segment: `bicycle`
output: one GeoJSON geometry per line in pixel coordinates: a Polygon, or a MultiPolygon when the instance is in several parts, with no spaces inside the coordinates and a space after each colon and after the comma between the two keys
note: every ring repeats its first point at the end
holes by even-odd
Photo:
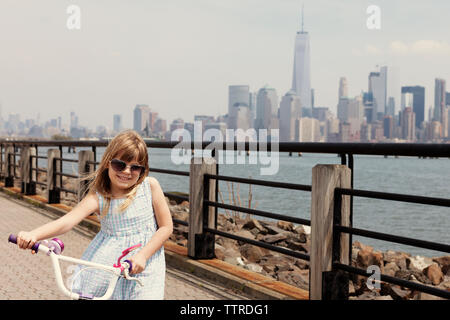
{"type": "MultiPolygon", "coordinates": [[[[132,269],[132,263],[128,260],[121,261],[121,259],[134,250],[140,247],[141,244],[135,245],[124,250],[113,266],[109,266],[75,258],[67,256],[61,255],[64,249],[64,244],[59,238],[54,238],[50,240],[44,240],[40,242],[36,242],[31,249],[37,253],[40,252],[47,254],[51,259],[58,288],[68,297],[75,300],[107,300],[112,296],[117,282],[121,277],[131,281],[135,281],[141,286],[143,286],[142,282],[137,278],[129,276],[129,273],[132,269]],[[64,283],[60,266],[60,261],[64,261],[76,264],[79,266],[82,265],[87,266],[78,271],[73,278],[77,278],[84,271],[90,269],[99,270],[103,273],[110,273],[110,277],[109,284],[104,294],[100,296],[95,296],[94,294],[73,292],[73,280],[69,290],[64,283]]],[[[7,241],[17,244],[17,235],[10,234],[7,241]]]]}

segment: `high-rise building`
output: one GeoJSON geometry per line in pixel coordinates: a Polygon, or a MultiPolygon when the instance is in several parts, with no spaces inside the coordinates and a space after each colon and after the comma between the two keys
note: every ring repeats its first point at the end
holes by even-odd
{"type": "Polygon", "coordinates": [[[277,128],[278,108],[278,97],[275,89],[271,88],[266,85],[258,91],[257,97],[256,110],[255,128],[258,132],[259,129],[273,129],[277,128]]]}
{"type": "Polygon", "coordinates": [[[383,120],[384,134],[384,135],[387,139],[391,139],[394,138],[394,128],[395,128],[394,124],[394,120],[392,116],[390,115],[386,115],[383,120]]]}
{"type": "Polygon", "coordinates": [[[421,124],[425,119],[425,88],[421,86],[405,86],[401,88],[402,100],[402,106],[401,110],[403,111],[405,107],[411,107],[415,115],[415,124],[416,128],[420,128],[421,124]]]}
{"type": "Polygon", "coordinates": [[[448,125],[448,119],[447,115],[444,111],[446,106],[446,80],[437,78],[435,80],[435,96],[434,103],[435,101],[434,108],[434,120],[441,122],[442,137],[447,137],[448,125]]]}
{"type": "Polygon", "coordinates": [[[400,117],[402,133],[402,138],[408,141],[414,141],[416,140],[415,131],[415,113],[414,113],[412,108],[410,107],[406,107],[401,113],[401,117],[400,117]]]}
{"type": "Polygon", "coordinates": [[[134,110],[133,127],[133,129],[138,132],[141,132],[147,128],[149,124],[149,119],[150,109],[148,105],[142,104],[137,104],[134,110]]]}
{"type": "Polygon", "coordinates": [[[346,77],[341,77],[339,83],[339,89],[338,96],[338,100],[342,97],[348,97],[348,83],[346,77]]]}
{"type": "Polygon", "coordinates": [[[279,122],[280,129],[279,142],[289,142],[294,141],[295,137],[295,120],[301,117],[301,102],[299,98],[294,91],[290,90],[282,98],[279,111],[280,111],[279,122]]]}
{"type": "Polygon", "coordinates": [[[380,67],[380,71],[374,72],[369,73],[369,91],[373,96],[373,100],[372,121],[380,120],[386,112],[387,92],[387,66],[380,67]]]}
{"type": "Polygon", "coordinates": [[[294,58],[293,75],[292,86],[292,90],[299,96],[302,103],[302,107],[306,110],[312,108],[311,88],[310,77],[310,41],[308,32],[304,31],[303,22],[303,11],[302,9],[301,31],[297,32],[295,40],[294,58]]]}
{"type": "Polygon", "coordinates": [[[228,120],[227,125],[229,129],[238,129],[238,113],[240,117],[240,123],[242,120],[243,114],[248,114],[248,118],[247,120],[249,123],[245,125],[247,127],[252,125],[251,121],[250,98],[251,98],[249,89],[248,85],[229,85],[228,104],[228,120]],[[246,110],[242,109],[246,108],[246,110]]]}
{"type": "Polygon", "coordinates": [[[295,121],[295,133],[294,140],[297,142],[320,142],[320,129],[319,120],[312,118],[304,117],[302,118],[297,118],[295,121]]]}
{"type": "Polygon", "coordinates": [[[74,113],[76,112],[70,112],[70,129],[74,129],[78,128],[78,116],[74,113]]]}
{"type": "Polygon", "coordinates": [[[114,114],[113,117],[113,131],[116,132],[116,133],[121,131],[122,129],[122,115],[118,114],[114,114]]]}

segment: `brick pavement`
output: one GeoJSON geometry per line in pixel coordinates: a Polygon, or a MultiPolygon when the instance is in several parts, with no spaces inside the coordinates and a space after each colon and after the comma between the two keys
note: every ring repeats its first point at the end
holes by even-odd
{"type": "MultiPolygon", "coordinates": [[[[41,254],[32,255],[29,251],[21,250],[6,241],[10,233],[17,233],[22,230],[29,230],[55,219],[56,215],[44,209],[37,208],[31,205],[9,197],[0,192],[0,259],[2,263],[0,267],[0,276],[2,280],[0,287],[0,300],[60,300],[67,299],[59,290],[56,284],[50,259],[46,256],[41,254]]],[[[166,275],[165,300],[195,300],[243,299],[245,298],[219,286],[207,282],[190,274],[186,274],[181,271],[168,267],[166,275]]],[[[77,226],[66,234],[59,236],[65,245],[64,255],[79,258],[93,236],[93,232],[77,226]]],[[[62,262],[61,267],[64,279],[71,275],[67,271],[67,266],[62,262]]]]}

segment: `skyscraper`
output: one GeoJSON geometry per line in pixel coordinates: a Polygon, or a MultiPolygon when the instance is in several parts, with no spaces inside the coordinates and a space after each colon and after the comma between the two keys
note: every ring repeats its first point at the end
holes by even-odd
{"type": "Polygon", "coordinates": [[[137,104],[134,110],[133,127],[133,129],[138,132],[143,132],[141,131],[145,130],[149,123],[149,119],[150,109],[147,105],[141,104],[137,104]]]}
{"type": "Polygon", "coordinates": [[[446,107],[446,80],[437,78],[435,80],[435,91],[434,120],[441,122],[442,137],[448,137],[448,117],[445,111],[446,107]]]}
{"type": "Polygon", "coordinates": [[[247,127],[252,126],[251,120],[250,99],[251,98],[248,85],[229,85],[228,104],[228,118],[227,125],[228,129],[239,129],[238,122],[242,125],[243,117],[245,118],[248,113],[248,121],[249,123],[244,126],[247,127]]]}
{"type": "Polygon", "coordinates": [[[345,77],[341,77],[339,82],[339,86],[338,99],[339,99],[342,97],[348,97],[348,83],[346,78],[345,77]]]}
{"type": "Polygon", "coordinates": [[[304,31],[303,22],[303,11],[302,9],[301,31],[297,32],[295,40],[294,59],[292,89],[300,98],[302,105],[303,109],[311,109],[312,107],[311,89],[310,76],[310,43],[309,36],[308,32],[304,31]]]}
{"type": "Polygon", "coordinates": [[[373,97],[373,102],[372,121],[378,120],[378,118],[382,119],[382,115],[386,114],[387,90],[387,66],[380,67],[380,71],[374,72],[369,73],[369,93],[372,93],[373,97]]]}
{"type": "Polygon", "coordinates": [[[121,131],[122,129],[122,116],[119,114],[114,114],[113,117],[113,131],[116,132],[116,133],[121,131]]]}
{"type": "Polygon", "coordinates": [[[294,141],[295,137],[295,120],[301,117],[301,102],[299,97],[291,90],[282,97],[280,105],[280,114],[279,119],[280,133],[279,142],[289,142],[294,141]]]}
{"type": "Polygon", "coordinates": [[[405,107],[412,107],[413,111],[415,114],[415,124],[416,128],[420,128],[421,124],[425,119],[425,88],[421,86],[405,86],[401,88],[402,98],[402,112],[405,107]],[[411,100],[412,97],[412,102],[411,100]]]}
{"type": "Polygon", "coordinates": [[[274,129],[278,127],[276,122],[278,117],[278,97],[275,89],[265,86],[258,91],[257,97],[255,127],[256,130],[263,129],[274,129]]]}

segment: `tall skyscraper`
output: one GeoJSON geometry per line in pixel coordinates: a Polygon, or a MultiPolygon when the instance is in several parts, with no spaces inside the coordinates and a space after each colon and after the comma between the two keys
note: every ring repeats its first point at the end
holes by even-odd
{"type": "Polygon", "coordinates": [[[121,131],[122,129],[122,115],[118,114],[114,114],[113,117],[113,131],[116,132],[116,133],[121,131]]]}
{"type": "Polygon", "coordinates": [[[308,32],[304,31],[303,18],[303,11],[302,9],[301,30],[297,32],[295,40],[294,59],[292,89],[300,98],[302,105],[303,109],[311,109],[312,107],[311,89],[310,76],[310,43],[309,36],[308,32]]]}
{"type": "Polygon", "coordinates": [[[442,137],[448,137],[448,116],[445,111],[446,105],[446,80],[437,78],[435,80],[435,91],[434,120],[439,121],[441,124],[442,133],[442,137]]]}
{"type": "Polygon", "coordinates": [[[142,104],[137,104],[134,110],[133,127],[133,129],[138,132],[142,132],[144,130],[148,127],[149,121],[150,108],[146,105],[142,104]]]}
{"type": "Polygon", "coordinates": [[[295,137],[295,120],[301,117],[301,103],[300,98],[296,95],[294,91],[290,90],[282,98],[280,105],[280,112],[279,121],[280,131],[279,142],[289,142],[294,141],[295,137]]]}
{"type": "Polygon", "coordinates": [[[341,77],[339,82],[339,86],[338,99],[339,99],[342,97],[348,97],[348,83],[346,77],[341,77]]]}
{"type": "Polygon", "coordinates": [[[374,72],[369,73],[369,91],[373,96],[373,102],[372,121],[378,120],[378,118],[382,119],[382,115],[386,114],[387,90],[387,66],[380,67],[380,71],[374,72]]]}
{"type": "Polygon", "coordinates": [[[242,121],[247,122],[249,123],[244,126],[247,127],[252,126],[251,120],[250,99],[251,98],[249,89],[248,85],[229,85],[228,104],[228,116],[227,127],[230,129],[239,129],[238,122],[242,125],[242,121]],[[247,117],[248,113],[248,120],[244,121],[243,118],[247,117]]]}
{"type": "Polygon", "coordinates": [[[421,86],[405,86],[401,88],[402,100],[402,107],[401,112],[407,107],[412,107],[413,111],[415,114],[415,124],[416,128],[420,128],[421,124],[425,119],[425,88],[421,86]]]}
{"type": "Polygon", "coordinates": [[[257,97],[255,127],[256,130],[263,129],[274,129],[278,127],[277,118],[278,120],[278,97],[275,89],[265,86],[258,91],[257,97]]]}
{"type": "Polygon", "coordinates": [[[401,112],[400,123],[401,121],[402,138],[408,141],[414,141],[416,140],[415,133],[415,113],[414,113],[412,108],[411,107],[407,107],[401,112]]]}

